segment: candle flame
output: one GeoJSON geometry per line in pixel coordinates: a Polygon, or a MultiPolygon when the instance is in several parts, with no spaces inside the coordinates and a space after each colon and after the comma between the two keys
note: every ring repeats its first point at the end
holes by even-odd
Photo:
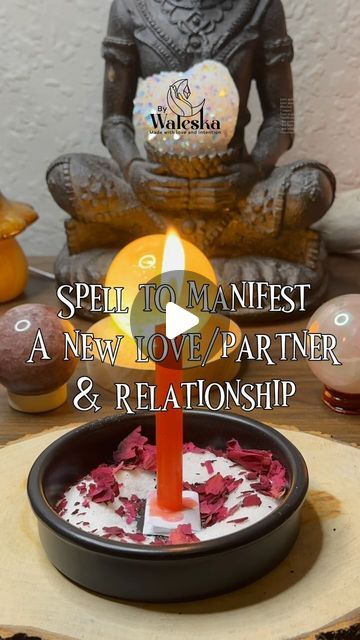
{"type": "Polygon", "coordinates": [[[180,299],[184,280],[185,260],[185,251],[180,238],[175,229],[169,227],[166,236],[162,262],[162,272],[161,283],[169,285],[172,287],[178,299],[180,299]],[[168,274],[170,273],[170,280],[168,274]]]}
{"type": "Polygon", "coordinates": [[[167,231],[162,262],[162,273],[173,271],[184,271],[185,265],[185,252],[180,238],[175,229],[171,228],[167,231]]]}

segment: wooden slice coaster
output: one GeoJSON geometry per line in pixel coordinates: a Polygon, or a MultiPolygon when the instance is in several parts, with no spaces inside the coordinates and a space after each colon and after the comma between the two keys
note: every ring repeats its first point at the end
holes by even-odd
{"type": "Polygon", "coordinates": [[[43,631],[39,629],[31,628],[23,629],[17,628],[10,626],[0,627],[0,640],[72,640],[71,638],[50,633],[43,631]]]}
{"type": "Polygon", "coordinates": [[[285,561],[269,574],[250,586],[220,597],[185,604],[157,605],[117,602],[87,592],[68,581],[49,563],[39,541],[35,518],[30,509],[26,494],[26,479],[31,465],[42,450],[63,433],[64,429],[51,431],[10,444],[0,450],[1,489],[0,566],[0,625],[8,625],[8,638],[18,632],[37,633],[41,640],[63,640],[64,636],[78,640],[120,640],[194,640],[286,640],[303,639],[356,640],[356,626],[360,621],[360,582],[358,578],[360,537],[360,503],[358,496],[360,481],[360,453],[358,449],[324,438],[283,428],[282,432],[300,449],[308,464],[310,476],[310,490],[303,510],[301,532],[293,549],[285,561]],[[352,626],[351,635],[335,635],[335,629],[345,629],[352,626]],[[322,635],[326,629],[334,631],[332,635],[322,635]]]}

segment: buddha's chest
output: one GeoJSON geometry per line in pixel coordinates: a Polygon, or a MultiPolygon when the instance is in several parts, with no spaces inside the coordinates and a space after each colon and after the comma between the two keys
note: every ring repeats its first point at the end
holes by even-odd
{"type": "Polygon", "coordinates": [[[146,75],[163,70],[184,70],[196,63],[206,59],[217,59],[227,64],[236,47],[254,42],[257,34],[249,27],[257,0],[134,0],[131,9],[135,38],[137,43],[143,75],[146,75]]]}

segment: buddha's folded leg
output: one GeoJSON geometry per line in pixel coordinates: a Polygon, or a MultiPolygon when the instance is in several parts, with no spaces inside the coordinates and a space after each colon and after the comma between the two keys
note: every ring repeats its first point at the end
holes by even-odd
{"type": "Polygon", "coordinates": [[[113,160],[92,155],[79,153],[61,156],[50,165],[46,177],[49,190],[57,204],[74,218],[84,222],[102,221],[106,217],[116,216],[118,210],[137,209],[139,205],[131,189],[122,176],[119,169],[113,160]]]}
{"type": "Polygon", "coordinates": [[[285,198],[283,214],[283,226],[284,230],[288,230],[309,227],[323,217],[329,209],[334,201],[336,188],[336,180],[334,174],[324,165],[314,161],[300,161],[279,169],[280,172],[284,172],[284,184],[285,198]]]}
{"type": "Polygon", "coordinates": [[[255,185],[245,200],[239,204],[240,215],[235,217],[227,229],[223,241],[239,238],[238,250],[244,254],[267,255],[302,262],[315,269],[319,256],[320,238],[318,233],[308,228],[322,217],[330,207],[334,199],[336,185],[335,178],[330,170],[319,162],[301,161],[282,167],[276,167],[269,177],[255,185]]]}
{"type": "Polygon", "coordinates": [[[269,177],[255,185],[244,202],[240,203],[241,218],[245,224],[256,226],[259,231],[276,237],[283,231],[308,228],[325,214],[334,201],[336,184],[335,177],[326,166],[314,161],[300,161],[281,167],[276,167],[269,177]]]}
{"type": "Polygon", "coordinates": [[[162,231],[165,223],[157,214],[144,208],[138,201],[131,188],[124,179],[119,168],[113,160],[87,154],[72,154],[61,156],[49,166],[46,177],[49,190],[56,203],[72,217],[65,225],[70,253],[78,253],[97,246],[121,246],[131,239],[139,236],[162,231]]]}
{"type": "Polygon", "coordinates": [[[320,234],[316,231],[309,229],[300,229],[296,231],[285,231],[275,238],[275,237],[268,235],[259,236],[249,232],[242,223],[235,220],[228,226],[226,231],[220,239],[218,243],[217,251],[212,252],[211,257],[220,257],[225,254],[229,257],[261,256],[296,263],[302,264],[311,269],[316,269],[318,265],[320,256],[321,242],[320,234]]]}

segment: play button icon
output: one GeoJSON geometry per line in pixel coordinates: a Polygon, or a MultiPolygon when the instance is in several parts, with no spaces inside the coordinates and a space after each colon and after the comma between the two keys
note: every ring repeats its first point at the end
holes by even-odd
{"type": "Polygon", "coordinates": [[[166,306],[166,337],[171,340],[182,334],[183,334],[199,324],[199,317],[176,304],[172,302],[168,302],[166,306]]]}
{"type": "MultiPolygon", "coordinates": [[[[169,271],[154,276],[146,282],[139,284],[138,291],[131,305],[130,320],[131,334],[136,343],[137,367],[142,362],[153,361],[153,346],[159,334],[172,343],[178,337],[181,344],[182,365],[184,369],[201,367],[201,355],[205,354],[209,346],[209,357],[215,357],[222,345],[220,336],[216,337],[215,332],[227,331],[229,324],[229,318],[211,312],[206,306],[205,291],[210,301],[216,297],[217,289],[216,284],[200,274],[186,270],[184,271],[169,271]]],[[[168,347],[173,350],[173,345],[168,347]]]]}

